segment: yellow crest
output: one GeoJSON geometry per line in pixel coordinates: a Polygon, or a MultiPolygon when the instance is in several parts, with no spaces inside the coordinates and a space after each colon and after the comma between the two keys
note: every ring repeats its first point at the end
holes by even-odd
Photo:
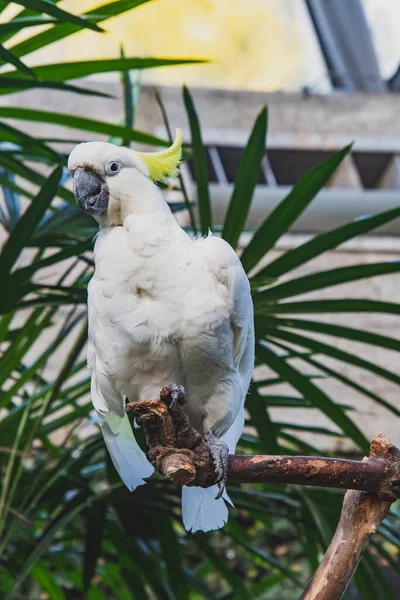
{"type": "Polygon", "coordinates": [[[180,129],[177,129],[174,143],[168,149],[157,152],[140,152],[134,151],[137,156],[144,162],[148,169],[150,177],[153,181],[164,181],[169,177],[175,177],[178,173],[178,169],[182,156],[182,133],[180,129]]]}

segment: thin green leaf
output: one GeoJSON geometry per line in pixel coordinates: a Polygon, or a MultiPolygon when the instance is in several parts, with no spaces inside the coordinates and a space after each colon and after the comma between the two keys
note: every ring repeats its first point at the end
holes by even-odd
{"type": "Polygon", "coordinates": [[[280,438],[290,443],[290,452],[284,452],[287,454],[297,454],[301,453],[305,455],[311,455],[318,456],[321,454],[321,450],[312,445],[305,442],[297,437],[292,435],[287,432],[281,431],[280,434],[280,438]]]}
{"type": "Polygon", "coordinates": [[[184,576],[183,565],[183,548],[179,542],[177,534],[170,519],[164,515],[156,514],[154,520],[155,527],[160,540],[161,550],[160,554],[165,561],[169,581],[171,589],[174,590],[174,594],[177,600],[186,600],[189,592],[187,582],[184,576]]]}
{"type": "MultiPolygon", "coordinates": [[[[12,156],[0,152],[0,165],[4,167],[8,171],[23,178],[29,182],[39,186],[43,186],[47,179],[43,175],[32,169],[16,158],[12,156]]],[[[72,192],[60,186],[57,188],[57,195],[64,200],[76,207],[76,204],[72,192]]]]}
{"type": "Polygon", "coordinates": [[[59,113],[16,107],[8,107],[0,106],[0,117],[5,118],[12,118],[16,119],[61,125],[71,128],[95,132],[108,135],[126,138],[136,142],[155,145],[168,146],[169,143],[156,137],[118,125],[77,116],[64,113],[59,113]]]}
{"type": "Polygon", "coordinates": [[[29,77],[37,78],[37,76],[35,72],[27,66],[16,56],[9,50],[0,44],[0,58],[4,63],[8,63],[14,66],[17,70],[19,72],[23,73],[29,77]]]}
{"type": "Polygon", "coordinates": [[[272,326],[305,330],[346,339],[372,345],[377,347],[381,347],[395,351],[400,352],[400,341],[394,338],[373,333],[354,328],[337,325],[321,322],[290,318],[289,319],[270,317],[256,317],[255,322],[256,326],[266,324],[272,326]]]}
{"type": "Polygon", "coordinates": [[[35,159],[41,158],[50,159],[51,163],[60,162],[60,158],[59,154],[38,139],[34,138],[10,125],[2,122],[0,124],[0,135],[3,142],[6,141],[21,147],[15,150],[20,153],[26,152],[35,154],[35,159]]]}
{"type": "Polygon", "coordinates": [[[92,408],[93,407],[89,399],[86,404],[79,404],[79,406],[75,407],[59,417],[50,421],[46,422],[46,424],[42,426],[41,431],[41,435],[47,437],[53,432],[61,429],[69,425],[77,420],[88,416],[92,408]]]}
{"type": "MultiPolygon", "coordinates": [[[[124,105],[124,125],[129,128],[133,130],[134,114],[134,110],[133,89],[130,72],[129,70],[128,70],[121,73],[121,81],[123,89],[124,105]]],[[[120,55],[123,60],[125,58],[125,54],[122,46],[121,45],[120,55]]],[[[123,146],[129,146],[129,140],[123,140],[122,143],[123,146]]]]}
{"type": "MultiPolygon", "coordinates": [[[[43,80],[51,80],[55,82],[63,82],[72,79],[80,78],[95,74],[123,71],[135,69],[149,69],[179,65],[194,64],[199,64],[207,62],[201,59],[183,58],[178,59],[170,58],[149,58],[127,57],[123,59],[118,58],[114,59],[102,59],[86,61],[73,61],[61,63],[48,64],[34,67],[36,76],[43,80]]],[[[16,71],[6,71],[3,75],[9,78],[16,76],[16,71]]]]}
{"type": "Polygon", "coordinates": [[[35,341],[42,331],[49,325],[54,314],[54,309],[46,311],[38,310],[33,311],[20,329],[16,334],[8,348],[2,352],[0,378],[0,385],[4,384],[10,376],[13,370],[19,365],[22,358],[35,341]]]}
{"type": "Polygon", "coordinates": [[[28,421],[28,417],[31,409],[31,402],[28,402],[25,407],[21,419],[20,419],[7,465],[6,471],[2,483],[2,488],[0,496],[0,539],[2,535],[6,521],[8,511],[12,501],[13,489],[12,475],[17,455],[25,428],[28,421]]]}
{"type": "Polygon", "coordinates": [[[308,425],[295,424],[282,422],[275,422],[274,425],[277,430],[286,429],[297,431],[301,431],[324,435],[336,437],[344,437],[343,434],[336,432],[338,431],[333,431],[324,427],[308,425]]]}
{"type": "Polygon", "coordinates": [[[34,17],[17,17],[10,21],[5,23],[0,23],[0,36],[4,36],[6,34],[13,34],[22,30],[25,28],[43,25],[54,24],[58,23],[54,19],[44,18],[40,16],[34,17]]]}
{"type": "Polygon", "coordinates": [[[267,305],[264,311],[262,305],[259,307],[261,315],[264,312],[270,314],[282,314],[287,313],[291,314],[302,313],[348,313],[352,312],[359,313],[364,312],[393,314],[400,315],[400,304],[390,302],[386,302],[364,299],[355,299],[311,300],[294,302],[278,303],[267,305]]]}
{"type": "Polygon", "coordinates": [[[354,576],[354,580],[360,593],[363,600],[377,600],[378,598],[383,600],[379,590],[376,585],[372,574],[363,560],[362,559],[357,568],[354,576]]]}
{"type": "Polygon", "coordinates": [[[86,240],[86,241],[73,244],[66,248],[44,259],[32,263],[28,266],[14,271],[11,276],[11,283],[16,281],[19,282],[32,276],[36,272],[41,269],[61,262],[66,259],[74,256],[78,256],[88,250],[92,247],[92,240],[86,240]]]}
{"type": "MultiPolygon", "coordinates": [[[[61,23],[54,27],[50,28],[16,44],[12,48],[13,53],[20,57],[29,54],[54,42],[65,38],[82,29],[79,25],[68,23],[61,23]]],[[[89,19],[93,23],[98,23],[121,14],[148,2],[152,0],[113,0],[88,11],[82,14],[81,17],[89,19]]]]}
{"type": "Polygon", "coordinates": [[[108,98],[113,97],[106,93],[61,82],[47,81],[24,78],[18,79],[15,77],[0,77],[0,95],[8,94],[19,91],[39,88],[50,89],[54,89],[62,91],[73,92],[78,94],[101,97],[108,98]]]}
{"type": "Polygon", "coordinates": [[[374,215],[368,215],[360,217],[350,223],[314,237],[309,241],[285,253],[263,268],[254,278],[255,281],[260,278],[269,277],[278,277],[287,272],[294,269],[327,251],[335,248],[344,242],[372,230],[396,219],[400,216],[400,208],[396,208],[374,215]]]}
{"type": "Polygon", "coordinates": [[[267,597],[266,592],[280,585],[284,582],[286,578],[284,574],[280,573],[274,573],[263,577],[262,580],[258,581],[251,586],[250,591],[254,600],[265,600],[267,597]]]}
{"type": "Polygon", "coordinates": [[[0,166],[0,180],[4,182],[2,188],[5,205],[4,208],[0,208],[1,216],[0,221],[9,233],[12,230],[20,217],[21,211],[21,202],[19,194],[16,190],[11,188],[7,183],[13,185],[15,180],[13,174],[5,171],[0,166]],[[4,176],[1,174],[4,173],[4,176]]]}
{"type": "Polygon", "coordinates": [[[312,498],[312,496],[308,493],[306,489],[296,488],[296,493],[302,500],[305,508],[311,518],[313,524],[317,531],[324,548],[327,549],[331,541],[333,532],[320,507],[312,498]]]}
{"type": "Polygon", "coordinates": [[[351,144],[342,150],[336,153],[326,161],[313,169],[302,178],[292,189],[286,198],[276,207],[259,228],[241,256],[242,263],[246,271],[251,270],[274,245],[281,235],[285,233],[321,189],[329,180],[339,165],[351,149],[351,144]]]}
{"type": "Polygon", "coordinates": [[[32,568],[37,562],[41,556],[48,548],[58,531],[65,526],[76,517],[83,510],[101,498],[103,496],[92,496],[88,498],[82,495],[77,495],[58,516],[50,522],[46,530],[41,537],[36,543],[34,548],[25,561],[20,570],[15,578],[14,585],[12,592],[6,596],[5,600],[12,600],[19,591],[22,584],[30,572],[32,568]]]}
{"type": "Polygon", "coordinates": [[[371,546],[375,548],[377,551],[387,563],[396,573],[400,574],[400,563],[397,559],[396,555],[392,556],[390,552],[386,550],[384,546],[384,542],[382,540],[376,541],[375,536],[370,542],[371,546]]]}
{"type": "Polygon", "coordinates": [[[107,504],[103,501],[99,501],[85,512],[86,531],[85,540],[85,546],[83,562],[83,592],[86,593],[90,586],[95,572],[101,549],[106,518],[107,504]]]}
{"type": "Polygon", "coordinates": [[[320,561],[319,554],[319,550],[318,541],[315,534],[315,528],[313,523],[311,519],[304,524],[300,522],[296,524],[296,529],[298,532],[298,536],[302,544],[305,554],[310,566],[310,573],[314,573],[317,569],[320,561]]]}
{"type": "Polygon", "coordinates": [[[191,132],[193,159],[197,192],[197,199],[199,211],[201,231],[202,235],[207,235],[212,226],[212,215],[208,184],[207,155],[202,140],[200,125],[198,116],[190,93],[186,86],[183,87],[183,97],[191,132]]]}
{"type": "Polygon", "coordinates": [[[372,399],[398,417],[400,417],[400,410],[399,410],[388,402],[370,390],[349,378],[345,376],[340,372],[328,367],[317,360],[312,358],[309,356],[303,356],[302,359],[317,368],[345,384],[345,385],[354,389],[360,393],[372,399]]]}
{"type": "Polygon", "coordinates": [[[246,408],[250,415],[253,426],[256,427],[264,452],[274,455],[279,453],[279,447],[276,436],[276,429],[270,419],[266,405],[255,386],[251,386],[246,399],[246,408]]]}
{"type": "Polygon", "coordinates": [[[269,300],[273,300],[295,296],[309,292],[349,282],[354,282],[361,279],[388,274],[396,273],[400,271],[400,261],[396,260],[386,262],[348,266],[315,273],[303,276],[275,286],[254,295],[254,303],[269,300]]]}
{"type": "Polygon", "coordinates": [[[235,540],[237,542],[248,550],[252,554],[253,554],[273,568],[276,569],[282,573],[295,584],[299,587],[299,581],[293,571],[287,568],[277,559],[262,549],[256,547],[253,543],[253,541],[247,532],[235,521],[229,521],[227,525],[227,529],[235,540]]]}
{"type": "Polygon", "coordinates": [[[4,315],[0,317],[0,345],[8,337],[10,325],[14,316],[14,314],[10,312],[10,313],[4,315]]]}
{"type": "Polygon", "coordinates": [[[14,0],[14,2],[30,10],[50,15],[63,23],[70,23],[79,26],[80,29],[90,29],[97,32],[103,32],[103,29],[94,23],[63,10],[48,0],[14,0]]]}
{"type": "Polygon", "coordinates": [[[58,583],[56,578],[53,573],[42,564],[36,563],[33,567],[31,571],[31,576],[38,584],[41,590],[47,593],[49,598],[52,600],[65,600],[66,598],[62,589],[58,583]]]}
{"type": "Polygon", "coordinates": [[[235,248],[246,222],[247,216],[249,211],[255,187],[259,178],[262,162],[264,158],[266,141],[268,113],[265,106],[258,115],[239,166],[235,181],[235,185],[228,208],[224,224],[222,236],[233,248],[235,248]]]}
{"type": "Polygon", "coordinates": [[[373,579],[376,584],[376,588],[379,592],[380,596],[379,595],[380,600],[397,600],[391,587],[388,581],[386,576],[382,573],[382,565],[378,563],[378,559],[368,549],[363,555],[362,560],[364,564],[368,568],[371,575],[373,579]]]}
{"type": "Polygon", "coordinates": [[[9,178],[6,173],[5,175],[1,174],[1,167],[0,169],[0,184],[3,188],[7,188],[18,194],[23,196],[29,199],[33,199],[34,195],[15,183],[14,180],[9,178]]]}
{"type": "MultiPolygon", "coordinates": [[[[266,406],[277,407],[284,407],[307,408],[314,408],[313,404],[309,400],[302,398],[298,398],[294,396],[278,395],[268,395],[260,394],[260,399],[268,405],[266,406]]],[[[246,400],[246,408],[247,406],[247,398],[246,400]]]]}
{"type": "MultiPolygon", "coordinates": [[[[185,207],[188,212],[190,221],[190,225],[192,230],[193,235],[197,235],[197,228],[196,221],[194,215],[192,204],[188,195],[186,187],[185,182],[180,171],[179,170],[178,177],[181,191],[184,199],[184,203],[185,207]]],[[[174,141],[167,113],[162,99],[160,94],[157,90],[155,93],[155,98],[160,109],[163,121],[166,128],[170,144],[174,141]]]]}
{"type": "Polygon", "coordinates": [[[44,214],[56,194],[62,170],[61,166],[55,168],[47,180],[45,184],[16,225],[3,247],[0,257],[0,277],[4,282],[23,248],[27,239],[32,235],[38,223],[44,214]]]}
{"type": "Polygon", "coordinates": [[[365,452],[369,451],[369,445],[368,441],[358,428],[345,413],[341,407],[333,401],[321,390],[313,384],[310,380],[306,378],[296,369],[283,359],[279,357],[269,348],[262,346],[258,343],[256,346],[256,355],[263,361],[274,371],[283,378],[306,398],[312,401],[314,405],[318,408],[325,414],[365,452]]]}
{"type": "Polygon", "coordinates": [[[249,592],[247,588],[240,578],[227,566],[224,559],[215,552],[205,536],[201,535],[197,535],[193,537],[194,543],[205,556],[206,555],[216,569],[217,568],[222,577],[225,579],[240,600],[252,600],[249,592]]]}
{"type": "Polygon", "coordinates": [[[310,349],[316,354],[322,354],[334,358],[338,360],[361,368],[378,375],[400,386],[400,377],[396,374],[373,363],[336,347],[296,333],[289,331],[272,327],[267,333],[268,337],[282,339],[294,344],[310,349]]]}

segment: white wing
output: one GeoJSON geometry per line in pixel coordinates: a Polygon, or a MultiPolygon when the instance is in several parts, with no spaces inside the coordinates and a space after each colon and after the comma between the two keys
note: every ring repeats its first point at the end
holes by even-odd
{"type": "Polygon", "coordinates": [[[130,491],[145,483],[143,479],[151,476],[154,470],[151,464],[136,442],[128,417],[124,410],[123,398],[114,390],[110,381],[99,366],[94,355],[92,347],[90,353],[92,362],[91,395],[93,404],[99,419],[104,439],[114,465],[121,478],[130,491]]]}
{"type": "Polygon", "coordinates": [[[234,363],[240,375],[244,397],[248,391],[254,367],[254,325],[253,306],[248,278],[235,251],[221,238],[210,235],[206,238],[201,238],[195,242],[200,245],[204,253],[208,266],[220,284],[226,289],[230,306],[231,323],[234,331],[234,363]]]}
{"type": "MultiPolygon", "coordinates": [[[[244,403],[254,368],[254,326],[253,307],[250,290],[250,284],[238,257],[232,248],[225,241],[217,237],[209,236],[205,238],[200,238],[195,242],[202,248],[208,266],[215,276],[218,282],[225,288],[230,308],[231,323],[234,331],[234,364],[239,373],[242,386],[242,404],[236,417],[231,426],[221,439],[227,443],[230,453],[233,454],[244,428],[244,403]]],[[[194,487],[183,487],[182,494],[182,512],[185,529],[192,532],[213,530],[222,527],[228,521],[228,510],[225,502],[232,504],[225,491],[223,498],[215,500],[218,489],[216,485],[206,489],[194,487]]]]}

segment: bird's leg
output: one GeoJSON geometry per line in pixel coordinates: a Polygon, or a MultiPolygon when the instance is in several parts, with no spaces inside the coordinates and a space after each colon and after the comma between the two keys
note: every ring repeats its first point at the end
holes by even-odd
{"type": "Polygon", "coordinates": [[[172,409],[178,404],[182,407],[186,402],[186,393],[185,389],[182,385],[178,385],[174,383],[172,383],[165,387],[161,392],[161,395],[165,397],[165,396],[169,395],[171,400],[169,406],[170,409],[172,409]]]}
{"type": "Polygon", "coordinates": [[[221,498],[224,492],[227,480],[228,466],[228,454],[229,452],[227,444],[218,438],[211,432],[204,433],[204,438],[211,455],[215,468],[216,480],[219,490],[216,499],[221,498]]]}

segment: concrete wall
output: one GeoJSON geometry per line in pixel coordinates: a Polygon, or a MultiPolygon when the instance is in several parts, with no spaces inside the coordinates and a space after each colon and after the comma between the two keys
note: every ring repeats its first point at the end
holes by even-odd
{"type": "MultiPolygon", "coordinates": [[[[265,104],[269,107],[268,140],[274,144],[278,141],[290,138],[296,141],[296,147],[304,148],[323,145],[336,147],[339,140],[355,141],[355,146],[368,143],[371,148],[400,149],[399,98],[397,94],[372,95],[356,94],[304,95],[300,94],[243,92],[201,88],[192,91],[204,131],[223,131],[229,141],[229,132],[234,132],[246,139],[257,114],[265,104]]],[[[121,87],[117,79],[115,83],[87,81],[76,84],[113,94],[114,98],[96,98],[49,90],[37,90],[26,93],[17,93],[10,96],[0,96],[0,106],[5,105],[20,106],[58,112],[64,112],[119,123],[123,116],[121,87]]],[[[135,127],[154,132],[162,123],[160,112],[154,97],[155,88],[146,85],[140,95],[135,127]]],[[[159,88],[172,126],[187,129],[180,88],[159,88]]],[[[30,132],[38,132],[42,135],[65,135],[67,130],[71,138],[71,130],[34,123],[23,127],[30,132]]],[[[95,136],[80,132],[78,139],[85,140],[95,136]]]]}

